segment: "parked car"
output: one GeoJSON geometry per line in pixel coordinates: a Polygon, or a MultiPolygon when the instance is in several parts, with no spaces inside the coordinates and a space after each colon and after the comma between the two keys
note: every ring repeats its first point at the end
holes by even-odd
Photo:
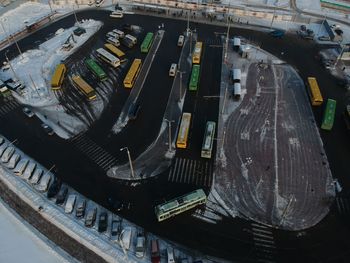
{"type": "Polygon", "coordinates": [[[1,145],[0,148],[0,158],[2,156],[5,151],[8,147],[9,145],[6,143],[5,143],[1,145]]]}
{"type": "Polygon", "coordinates": [[[91,227],[95,224],[97,209],[96,207],[92,209],[87,212],[85,220],[85,226],[87,227],[91,227]]]}
{"type": "Polygon", "coordinates": [[[57,197],[55,203],[59,205],[63,204],[67,195],[68,191],[69,190],[65,187],[61,187],[61,188],[58,194],[57,193],[57,197]]]}
{"type": "Polygon", "coordinates": [[[154,263],[160,263],[160,253],[158,241],[159,240],[155,239],[151,241],[151,262],[154,263]]]}
{"type": "Polygon", "coordinates": [[[47,191],[49,184],[52,178],[51,174],[47,173],[45,173],[40,180],[40,182],[37,186],[37,190],[41,192],[43,192],[47,191]]]}
{"type": "Polygon", "coordinates": [[[74,194],[70,194],[65,205],[65,213],[72,213],[72,211],[73,211],[76,200],[76,195],[74,194]]]}
{"type": "Polygon", "coordinates": [[[141,235],[138,235],[136,241],[136,250],[135,248],[136,253],[136,257],[141,258],[143,258],[145,254],[145,245],[146,241],[145,236],[141,235]]]}
{"type": "Polygon", "coordinates": [[[14,153],[8,163],[7,166],[10,169],[14,169],[17,164],[19,161],[21,157],[20,154],[16,153],[14,153]]]}
{"type": "MultiPolygon", "coordinates": [[[[113,237],[117,238],[121,232],[121,219],[119,220],[112,220],[111,227],[111,236],[113,239],[113,237]]],[[[118,241],[117,239],[116,241],[118,241]]]]}
{"type": "Polygon", "coordinates": [[[27,159],[24,159],[20,160],[14,169],[14,174],[18,176],[21,176],[24,172],[29,162],[29,160],[27,159]]]}
{"type": "Polygon", "coordinates": [[[105,232],[107,230],[108,222],[108,216],[106,212],[101,212],[99,216],[98,231],[99,232],[105,232]]]}
{"type": "Polygon", "coordinates": [[[34,116],[34,114],[29,108],[25,107],[24,106],[23,110],[22,110],[25,115],[26,115],[30,118],[34,116]]]}
{"type": "Polygon", "coordinates": [[[122,242],[124,249],[128,250],[130,247],[131,242],[132,238],[132,232],[133,232],[131,227],[130,226],[126,226],[121,232],[120,237],[120,242],[122,242]]]}
{"type": "Polygon", "coordinates": [[[46,124],[44,123],[42,123],[41,126],[47,134],[51,136],[52,134],[53,136],[54,132],[52,128],[46,124]]]}
{"type": "Polygon", "coordinates": [[[85,213],[86,205],[86,201],[87,200],[83,199],[81,200],[77,203],[76,212],[76,217],[81,218],[79,217],[84,217],[85,213]]]}
{"type": "Polygon", "coordinates": [[[36,163],[32,162],[29,162],[29,163],[23,174],[23,179],[29,180],[31,177],[36,167],[36,163]]]}
{"type": "Polygon", "coordinates": [[[30,180],[30,183],[33,185],[39,184],[38,183],[40,180],[43,174],[43,170],[39,168],[37,168],[34,173],[30,180]]]}
{"type": "Polygon", "coordinates": [[[3,153],[1,157],[1,161],[4,163],[8,163],[10,159],[14,153],[15,151],[14,147],[10,147],[12,146],[6,148],[6,149],[3,153]]]}
{"type": "Polygon", "coordinates": [[[57,194],[60,190],[62,183],[62,181],[58,178],[56,176],[53,182],[50,186],[48,190],[47,195],[48,198],[52,198],[57,195],[57,194]]]}
{"type": "Polygon", "coordinates": [[[174,255],[174,251],[173,248],[168,247],[167,250],[167,255],[168,263],[175,263],[174,255]]]}

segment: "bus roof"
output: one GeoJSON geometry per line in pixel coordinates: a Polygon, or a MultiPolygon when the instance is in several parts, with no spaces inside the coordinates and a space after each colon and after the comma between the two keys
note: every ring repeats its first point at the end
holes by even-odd
{"type": "Polygon", "coordinates": [[[108,43],[107,42],[104,46],[110,51],[116,55],[120,58],[124,57],[125,55],[126,54],[112,44],[108,43]]]}
{"type": "Polygon", "coordinates": [[[141,59],[134,59],[134,60],[126,76],[124,81],[131,81],[131,80],[133,77],[136,71],[136,70],[139,66],[140,63],[141,65],[141,59]]]}
{"type": "Polygon", "coordinates": [[[62,74],[65,74],[66,68],[67,67],[63,64],[58,64],[56,67],[56,68],[51,81],[51,85],[55,87],[55,86],[59,86],[60,85],[59,81],[60,82],[62,74]]]}
{"type": "Polygon", "coordinates": [[[318,85],[317,81],[315,77],[308,77],[308,82],[310,87],[310,91],[312,96],[315,100],[323,101],[323,99],[318,85]]]}

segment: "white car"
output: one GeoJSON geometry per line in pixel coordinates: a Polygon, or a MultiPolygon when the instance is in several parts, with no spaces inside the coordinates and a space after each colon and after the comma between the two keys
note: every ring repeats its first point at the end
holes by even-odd
{"type": "Polygon", "coordinates": [[[177,45],[180,47],[182,47],[184,42],[184,36],[182,35],[180,35],[178,39],[177,45]]]}
{"type": "Polygon", "coordinates": [[[23,109],[23,113],[29,117],[30,118],[34,116],[34,114],[29,108],[25,107],[23,109]]]}
{"type": "Polygon", "coordinates": [[[3,153],[1,157],[1,161],[4,163],[10,162],[9,161],[13,154],[15,150],[14,147],[7,147],[5,151],[3,153]]]}
{"type": "Polygon", "coordinates": [[[14,153],[8,163],[7,166],[10,169],[14,169],[14,168],[17,164],[19,161],[21,156],[17,153],[14,153]]]}
{"type": "Polygon", "coordinates": [[[72,213],[72,211],[73,211],[76,200],[76,195],[72,194],[70,194],[66,202],[65,207],[65,213],[72,213]]]}
{"type": "Polygon", "coordinates": [[[145,253],[145,237],[143,236],[138,236],[136,242],[136,257],[140,258],[144,257],[145,253]]]}
{"type": "Polygon", "coordinates": [[[121,11],[113,11],[110,15],[110,17],[115,18],[123,18],[123,12],[121,11]]]}
{"type": "Polygon", "coordinates": [[[176,63],[172,63],[169,71],[169,76],[175,77],[174,76],[176,75],[177,69],[177,64],[176,63]]]}
{"type": "Polygon", "coordinates": [[[49,173],[45,173],[42,177],[39,184],[38,184],[36,188],[37,188],[38,191],[42,192],[46,192],[48,188],[50,182],[52,178],[50,174],[49,173]]]}
{"type": "Polygon", "coordinates": [[[38,183],[40,180],[43,174],[43,170],[39,168],[37,168],[34,172],[33,176],[31,177],[30,182],[33,185],[39,184],[38,183]]]}

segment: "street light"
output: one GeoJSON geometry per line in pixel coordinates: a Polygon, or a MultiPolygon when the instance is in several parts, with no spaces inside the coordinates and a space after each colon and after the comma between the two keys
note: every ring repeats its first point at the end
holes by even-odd
{"type": "Polygon", "coordinates": [[[5,55],[5,59],[6,57],[7,63],[8,63],[13,74],[16,79],[19,79],[16,74],[9,59],[8,60],[7,54],[9,51],[10,50],[6,50],[5,55]]]}
{"type": "Polygon", "coordinates": [[[175,121],[173,120],[171,120],[171,121],[167,119],[163,119],[167,122],[168,122],[169,131],[168,133],[169,139],[168,137],[169,141],[169,152],[173,151],[172,150],[172,146],[171,133],[171,123],[175,121]]]}
{"type": "Polygon", "coordinates": [[[133,167],[131,158],[129,149],[127,148],[129,147],[124,147],[119,150],[121,151],[126,150],[127,152],[128,157],[129,161],[130,168],[131,170],[131,174],[132,178],[135,178],[133,167]]]}
{"type": "Polygon", "coordinates": [[[180,87],[179,85],[180,89],[180,97],[179,101],[183,100],[182,99],[182,74],[187,72],[183,71],[179,71],[179,70],[176,72],[180,74],[180,87]]]}

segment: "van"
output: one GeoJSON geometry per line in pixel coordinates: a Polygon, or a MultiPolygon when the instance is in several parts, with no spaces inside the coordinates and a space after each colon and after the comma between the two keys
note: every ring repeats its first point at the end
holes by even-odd
{"type": "Polygon", "coordinates": [[[117,34],[111,31],[112,32],[108,32],[106,35],[107,38],[119,38],[117,34]]]}
{"type": "Polygon", "coordinates": [[[175,77],[174,76],[176,75],[177,69],[177,64],[176,63],[172,63],[169,71],[169,76],[175,77]]]}
{"type": "Polygon", "coordinates": [[[14,174],[18,176],[21,176],[25,170],[29,162],[29,160],[27,159],[22,159],[17,165],[14,170],[14,174]]]}
{"type": "Polygon", "coordinates": [[[15,165],[16,166],[20,159],[20,155],[18,153],[14,153],[8,163],[7,166],[10,169],[14,169],[15,165]]]}
{"type": "Polygon", "coordinates": [[[1,157],[1,161],[4,163],[7,163],[9,161],[13,154],[15,150],[13,147],[7,147],[5,151],[3,153],[1,157]]]}
{"type": "Polygon", "coordinates": [[[46,192],[48,188],[49,184],[51,180],[52,179],[51,174],[47,173],[45,173],[42,177],[39,184],[37,186],[37,190],[41,192],[46,192]]]}
{"type": "Polygon", "coordinates": [[[43,170],[39,168],[37,168],[34,173],[30,180],[30,183],[33,185],[39,184],[38,183],[40,180],[42,176],[43,172],[43,170]]]}
{"type": "Polygon", "coordinates": [[[167,255],[168,263],[175,263],[174,255],[174,251],[173,248],[167,248],[167,255]]]}
{"type": "Polygon", "coordinates": [[[158,241],[157,239],[151,241],[151,262],[154,263],[160,263],[160,253],[158,241]]]}
{"type": "Polygon", "coordinates": [[[182,35],[180,35],[178,39],[177,46],[182,47],[184,43],[184,36],[182,35]]]}
{"type": "Polygon", "coordinates": [[[117,47],[120,46],[120,43],[118,39],[116,38],[108,37],[107,40],[107,42],[117,47]]]}
{"type": "Polygon", "coordinates": [[[129,34],[125,35],[125,38],[130,39],[134,45],[137,43],[137,38],[129,34]]]}
{"type": "Polygon", "coordinates": [[[118,38],[124,38],[125,34],[123,31],[117,29],[115,29],[113,30],[111,31],[115,33],[120,37],[118,38]]]}
{"type": "Polygon", "coordinates": [[[24,170],[23,179],[29,180],[31,177],[36,167],[36,163],[32,162],[30,162],[27,167],[25,171],[24,170]]]}

